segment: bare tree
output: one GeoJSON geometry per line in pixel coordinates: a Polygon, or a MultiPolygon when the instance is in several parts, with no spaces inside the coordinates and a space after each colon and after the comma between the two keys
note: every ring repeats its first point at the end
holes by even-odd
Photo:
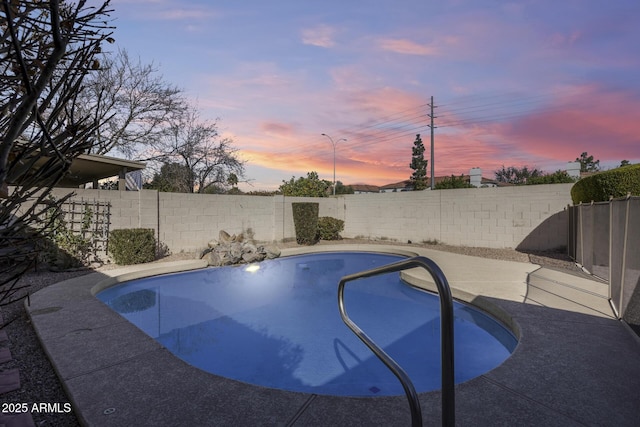
{"type": "Polygon", "coordinates": [[[37,257],[37,245],[55,216],[50,213],[57,210],[62,200],[43,210],[42,205],[47,200],[52,188],[66,173],[74,157],[87,151],[93,142],[92,136],[97,126],[96,117],[78,114],[77,101],[85,76],[100,65],[95,58],[105,40],[110,41],[108,22],[108,1],[98,6],[87,6],[86,1],[68,2],[61,0],[39,1],[2,0],[0,8],[0,54],[3,58],[0,64],[0,199],[0,303],[7,303],[19,298],[21,293],[17,281],[34,263],[37,257]]]}
{"type": "Polygon", "coordinates": [[[100,68],[87,79],[85,91],[81,94],[82,106],[92,111],[100,124],[96,133],[96,141],[90,151],[96,154],[105,154],[115,149],[129,158],[135,157],[138,150],[158,139],[163,131],[163,124],[173,116],[183,113],[186,107],[181,90],[165,82],[154,64],[143,64],[140,59],[132,60],[126,50],[119,50],[114,54],[103,54],[100,68]]]}
{"type": "Polygon", "coordinates": [[[154,154],[147,159],[162,164],[181,164],[190,172],[178,175],[186,182],[177,184],[174,186],[187,188],[189,192],[205,193],[210,186],[229,187],[229,178],[233,175],[237,179],[244,176],[244,162],[240,159],[231,139],[227,138],[220,138],[217,121],[201,121],[196,110],[192,108],[170,122],[162,138],[154,144],[153,149],[154,154]]]}

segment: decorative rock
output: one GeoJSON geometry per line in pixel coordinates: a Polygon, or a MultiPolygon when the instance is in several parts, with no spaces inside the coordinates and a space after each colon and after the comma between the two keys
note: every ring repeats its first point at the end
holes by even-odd
{"type": "Polygon", "coordinates": [[[267,246],[263,248],[263,249],[266,256],[266,259],[274,259],[279,257],[281,253],[280,249],[274,246],[267,246]]]}
{"type": "Polygon", "coordinates": [[[232,242],[231,237],[226,231],[222,230],[220,230],[219,235],[219,240],[220,244],[228,243],[232,242]]]}
{"type": "Polygon", "coordinates": [[[261,261],[264,259],[264,255],[261,254],[257,252],[247,252],[242,255],[242,260],[246,263],[252,263],[261,261]]]}
{"type": "Polygon", "coordinates": [[[226,253],[222,255],[220,259],[220,266],[225,266],[234,264],[233,260],[229,257],[227,253],[226,253]]]}
{"type": "Polygon", "coordinates": [[[229,254],[233,264],[238,263],[241,258],[242,258],[243,252],[242,244],[235,242],[231,244],[229,248],[228,253],[229,254]]]}
{"type": "Polygon", "coordinates": [[[256,246],[248,242],[244,242],[242,246],[243,252],[247,253],[253,253],[258,252],[258,250],[256,246]]]}
{"type": "Polygon", "coordinates": [[[208,267],[209,266],[220,266],[221,262],[220,257],[218,253],[214,251],[211,251],[203,257],[207,262],[208,267]]]}
{"type": "Polygon", "coordinates": [[[219,233],[219,240],[212,239],[208,244],[208,248],[202,251],[200,258],[206,260],[209,266],[222,266],[243,263],[249,263],[258,262],[266,259],[273,259],[280,256],[280,251],[276,246],[258,247],[252,242],[246,239],[243,233],[236,235],[230,235],[222,229],[219,233]]]}

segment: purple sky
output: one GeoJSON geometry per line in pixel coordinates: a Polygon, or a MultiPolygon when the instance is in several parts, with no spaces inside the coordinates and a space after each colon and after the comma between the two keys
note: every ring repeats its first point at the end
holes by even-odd
{"type": "Polygon", "coordinates": [[[317,171],[322,179],[333,180],[333,148],[323,132],[338,140],[336,155],[336,178],[346,184],[364,183],[381,185],[408,179],[414,134],[420,133],[429,155],[428,105],[433,95],[435,103],[435,175],[466,174],[471,167],[480,167],[489,179],[501,165],[537,167],[551,173],[588,150],[606,168],[614,168],[624,159],[640,163],[640,1],[636,0],[539,0],[514,2],[462,0],[330,1],[225,1],[113,0],[116,45],[147,62],[154,62],[167,81],[184,89],[206,119],[220,118],[220,131],[233,139],[247,165],[246,171],[251,183],[239,186],[244,190],[273,190],[290,177],[317,171]]]}

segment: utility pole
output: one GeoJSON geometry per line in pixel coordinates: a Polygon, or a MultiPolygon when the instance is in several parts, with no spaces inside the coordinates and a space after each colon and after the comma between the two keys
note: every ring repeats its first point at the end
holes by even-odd
{"type": "Polygon", "coordinates": [[[436,117],[434,114],[434,109],[435,109],[433,96],[431,96],[431,101],[429,105],[430,107],[430,114],[427,116],[430,117],[430,124],[429,126],[431,131],[430,158],[430,162],[431,166],[430,171],[430,189],[433,190],[434,188],[434,179],[435,181],[434,172],[434,131],[435,127],[434,124],[434,120],[436,117]]]}

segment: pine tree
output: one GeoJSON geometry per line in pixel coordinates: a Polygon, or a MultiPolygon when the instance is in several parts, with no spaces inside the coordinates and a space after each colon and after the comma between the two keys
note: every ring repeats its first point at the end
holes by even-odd
{"type": "Polygon", "coordinates": [[[580,157],[575,160],[576,162],[580,162],[581,168],[581,172],[596,172],[600,170],[600,166],[599,164],[600,160],[594,160],[594,156],[590,155],[586,152],[582,152],[580,157]]]}
{"type": "Polygon", "coordinates": [[[414,190],[424,190],[427,186],[427,167],[428,161],[424,159],[425,148],[421,139],[420,134],[417,134],[412,151],[412,160],[410,166],[414,171],[411,176],[410,180],[413,186],[414,190]]]}

